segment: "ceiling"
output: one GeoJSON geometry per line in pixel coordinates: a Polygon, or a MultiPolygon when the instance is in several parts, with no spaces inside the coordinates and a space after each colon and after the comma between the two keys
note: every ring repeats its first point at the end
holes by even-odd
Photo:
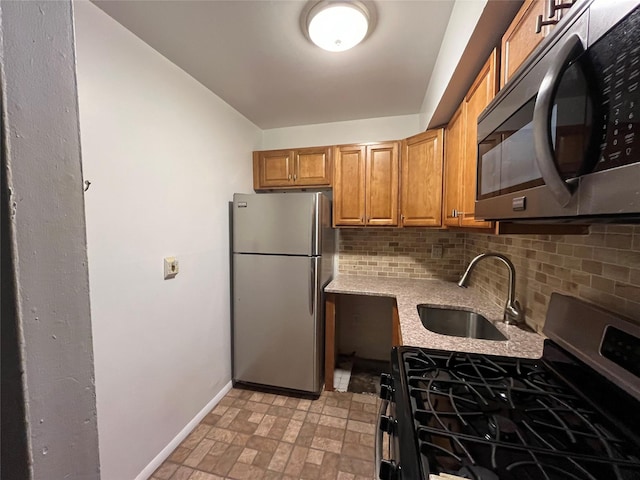
{"type": "Polygon", "coordinates": [[[96,5],[163,55],[191,75],[262,129],[419,113],[455,0],[380,0],[363,2],[376,10],[376,28],[363,43],[351,50],[339,53],[326,52],[313,45],[303,34],[300,21],[302,13],[310,4],[304,0],[211,0],[207,1],[173,0],[93,0],[96,5]]]}

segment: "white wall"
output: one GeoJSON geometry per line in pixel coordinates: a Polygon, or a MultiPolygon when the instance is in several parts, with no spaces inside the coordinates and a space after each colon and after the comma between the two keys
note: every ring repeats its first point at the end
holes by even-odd
{"type": "Polygon", "coordinates": [[[477,24],[487,4],[487,0],[456,0],[449,21],[427,89],[420,112],[419,124],[423,130],[427,128],[455,72],[477,24]]]}
{"type": "Polygon", "coordinates": [[[261,131],[227,104],[89,2],[75,2],[79,105],[84,178],[92,183],[85,195],[94,345],[98,423],[102,480],[122,480],[135,478],[231,379],[228,205],[234,191],[252,191],[251,151],[260,147],[261,131]],[[163,280],[163,260],[164,256],[177,256],[181,272],[173,280],[163,280]]]}
{"type": "Polygon", "coordinates": [[[411,136],[420,132],[419,116],[415,114],[402,116],[386,117],[299,126],[263,130],[263,140],[261,149],[266,150],[272,149],[357,143],[397,140],[411,136]]]}

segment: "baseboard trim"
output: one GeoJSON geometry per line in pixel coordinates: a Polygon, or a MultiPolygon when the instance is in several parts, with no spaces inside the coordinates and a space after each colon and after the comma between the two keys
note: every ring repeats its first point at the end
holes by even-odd
{"type": "Polygon", "coordinates": [[[222,389],[212,400],[207,403],[204,407],[169,443],[136,477],[135,480],[147,480],[170,455],[208,413],[213,409],[232,387],[232,382],[228,382],[222,389]]]}

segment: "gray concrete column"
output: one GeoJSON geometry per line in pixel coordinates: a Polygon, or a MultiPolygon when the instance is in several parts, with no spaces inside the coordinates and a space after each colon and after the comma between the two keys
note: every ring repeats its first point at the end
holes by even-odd
{"type": "MultiPolygon", "coordinates": [[[[72,7],[71,1],[4,1],[0,2],[1,40],[0,63],[2,78],[4,143],[2,167],[7,175],[2,199],[7,215],[2,234],[10,236],[6,244],[13,262],[11,278],[6,278],[4,263],[2,282],[13,280],[15,287],[13,318],[2,318],[4,335],[6,321],[14,326],[13,357],[5,370],[5,351],[3,347],[3,389],[6,374],[21,384],[24,412],[5,412],[6,398],[3,390],[2,420],[11,415],[22,415],[28,476],[35,480],[99,478],[99,461],[83,191],[79,134],[72,7]]],[[[5,464],[5,448],[12,448],[5,442],[3,425],[2,478],[21,479],[24,465],[5,464]]],[[[20,390],[14,384],[13,393],[20,390]]]]}

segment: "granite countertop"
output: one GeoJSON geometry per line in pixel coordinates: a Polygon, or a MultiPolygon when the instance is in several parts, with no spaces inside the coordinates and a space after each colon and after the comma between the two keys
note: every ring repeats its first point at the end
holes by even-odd
{"type": "Polygon", "coordinates": [[[472,288],[459,288],[456,283],[439,280],[421,280],[363,276],[339,275],[323,289],[328,293],[394,297],[397,302],[403,345],[424,347],[428,348],[530,358],[538,358],[542,356],[544,336],[502,322],[503,308],[486,299],[482,293],[472,288]],[[422,324],[416,308],[417,304],[426,304],[434,306],[455,307],[480,313],[493,323],[507,337],[508,341],[498,341],[473,339],[437,334],[426,329],[422,324]]]}

